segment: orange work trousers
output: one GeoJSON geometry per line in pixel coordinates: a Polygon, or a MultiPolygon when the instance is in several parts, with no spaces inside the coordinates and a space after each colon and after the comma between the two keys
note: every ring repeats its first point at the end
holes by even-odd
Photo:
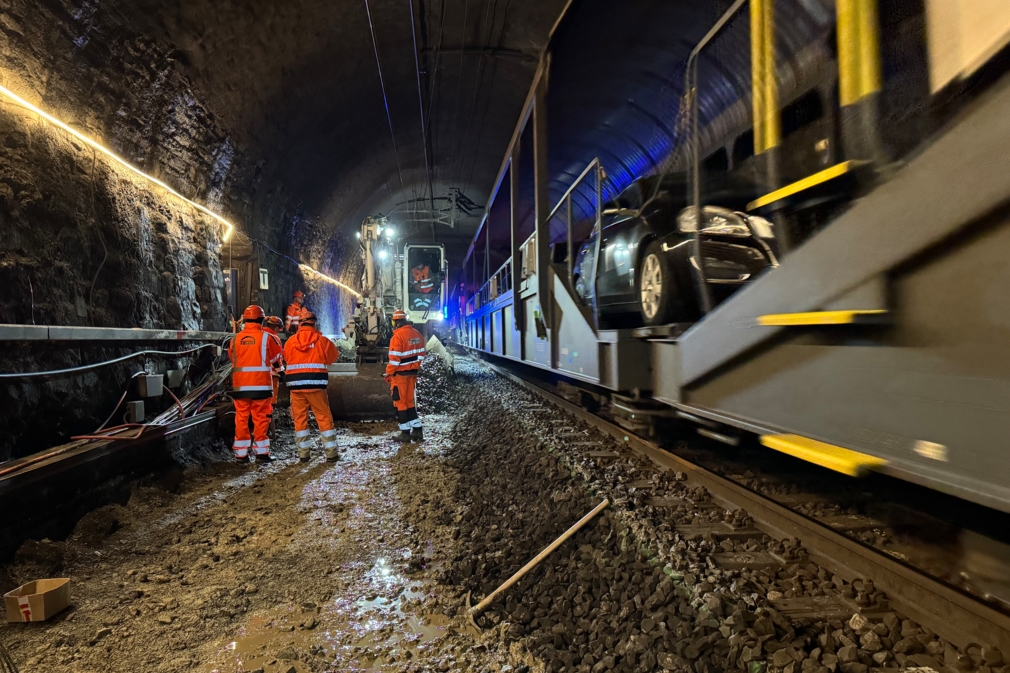
{"type": "Polygon", "coordinates": [[[397,420],[401,430],[410,430],[414,428],[421,428],[422,426],[415,407],[415,391],[417,379],[416,375],[393,375],[390,383],[391,395],[396,411],[397,420]]]}
{"type": "Polygon", "coordinates": [[[269,455],[270,440],[268,434],[269,423],[268,414],[272,408],[271,399],[251,399],[242,398],[234,400],[235,412],[235,439],[233,447],[236,457],[240,459],[247,457],[251,447],[255,455],[269,455]],[[254,439],[250,436],[249,423],[251,417],[254,428],[254,439]]]}
{"type": "Polygon", "coordinates": [[[294,421],[296,445],[299,450],[311,449],[313,443],[309,428],[309,408],[313,412],[323,440],[323,449],[328,451],[336,449],[336,435],[327,393],[325,389],[316,389],[312,390],[290,390],[291,414],[294,421]]]}

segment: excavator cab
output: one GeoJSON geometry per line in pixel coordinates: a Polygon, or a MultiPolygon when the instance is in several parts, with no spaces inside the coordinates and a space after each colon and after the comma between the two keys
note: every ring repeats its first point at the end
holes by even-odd
{"type": "Polygon", "coordinates": [[[408,319],[416,325],[441,320],[446,293],[445,253],[443,245],[432,245],[406,245],[404,251],[403,295],[406,299],[404,308],[408,314],[408,319]]]}

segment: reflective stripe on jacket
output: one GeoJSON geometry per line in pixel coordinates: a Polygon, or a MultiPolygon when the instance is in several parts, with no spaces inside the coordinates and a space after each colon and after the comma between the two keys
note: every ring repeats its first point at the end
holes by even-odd
{"type": "Polygon", "coordinates": [[[288,333],[298,331],[302,307],[299,303],[294,302],[289,305],[286,311],[285,322],[285,328],[288,333]]]}
{"type": "Polygon", "coordinates": [[[336,347],[314,327],[310,325],[302,325],[296,334],[289,338],[284,347],[286,366],[285,383],[290,390],[326,389],[328,380],[328,366],[337,360],[338,354],[336,347]]]}
{"type": "Polygon", "coordinates": [[[232,396],[236,398],[261,399],[271,398],[273,394],[272,376],[282,368],[282,350],[279,338],[265,331],[258,323],[247,323],[242,331],[235,335],[228,347],[229,357],[233,365],[232,378],[232,396]]]}
{"type": "Polygon", "coordinates": [[[422,335],[410,325],[405,325],[394,330],[390,343],[389,352],[389,361],[386,368],[386,375],[416,375],[425,356],[425,347],[422,335]]]}
{"type": "Polygon", "coordinates": [[[432,278],[431,279],[430,268],[426,265],[412,269],[412,278],[419,293],[430,293],[434,287],[434,282],[432,278]]]}
{"type": "Polygon", "coordinates": [[[279,336],[276,331],[264,325],[263,330],[277,340],[278,345],[282,348],[282,356],[278,363],[278,365],[274,366],[272,374],[274,377],[278,377],[285,372],[285,363],[283,357],[283,344],[281,341],[279,336]]]}

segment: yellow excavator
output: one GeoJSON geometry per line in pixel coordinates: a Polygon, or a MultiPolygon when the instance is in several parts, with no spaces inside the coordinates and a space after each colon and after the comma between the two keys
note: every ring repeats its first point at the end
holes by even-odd
{"type": "Polygon", "coordinates": [[[353,346],[355,362],[339,362],[330,366],[330,384],[328,388],[331,407],[335,417],[350,420],[375,420],[395,416],[388,385],[383,379],[392,329],[390,317],[395,310],[402,308],[416,329],[426,336],[429,351],[446,353],[434,332],[446,317],[448,290],[445,250],[442,244],[413,242],[399,237],[395,228],[383,216],[365,218],[358,236],[363,265],[360,295],[352,318],[343,330],[346,341],[353,346]]]}

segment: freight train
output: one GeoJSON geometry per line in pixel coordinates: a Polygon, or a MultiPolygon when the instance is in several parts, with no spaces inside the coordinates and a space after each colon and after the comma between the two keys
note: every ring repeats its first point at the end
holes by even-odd
{"type": "Polygon", "coordinates": [[[900,0],[738,0],[717,17],[710,3],[621,2],[622,17],[650,19],[628,27],[604,1],[572,3],[552,33],[466,263],[466,304],[457,321],[460,341],[473,352],[543,372],[591,404],[604,404],[629,427],[648,432],[654,418],[674,416],[709,436],[731,441],[750,433],[766,446],[853,476],[874,470],[912,481],[994,508],[1010,512],[1010,461],[1003,443],[1010,432],[1010,179],[1005,160],[1010,151],[1010,5],[1000,1],[900,0]]]}

